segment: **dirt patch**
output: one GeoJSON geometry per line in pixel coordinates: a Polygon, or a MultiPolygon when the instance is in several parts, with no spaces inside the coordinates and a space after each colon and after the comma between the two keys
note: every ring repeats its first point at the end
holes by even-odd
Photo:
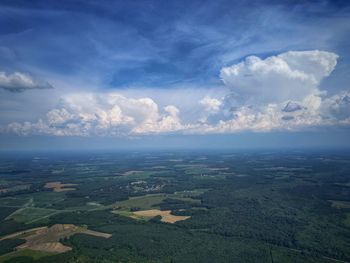
{"type": "Polygon", "coordinates": [[[152,210],[137,211],[132,213],[135,215],[139,217],[150,217],[161,216],[161,221],[164,222],[170,223],[174,223],[178,221],[186,220],[187,219],[191,217],[189,216],[180,216],[172,215],[170,210],[167,210],[163,211],[155,209],[150,209],[152,210]]]}
{"type": "Polygon", "coordinates": [[[63,184],[60,182],[49,182],[44,185],[45,188],[49,188],[51,189],[55,192],[71,191],[76,190],[76,188],[72,188],[72,186],[76,186],[78,184],[63,184]]]}
{"type": "Polygon", "coordinates": [[[39,231],[39,230],[47,228],[48,227],[37,227],[39,228],[34,228],[27,230],[22,231],[11,234],[8,235],[1,238],[0,237],[0,241],[7,239],[15,238],[19,236],[21,236],[23,238],[28,235],[31,235],[37,231],[39,231]]]}
{"type": "Polygon", "coordinates": [[[100,232],[95,231],[87,229],[83,229],[85,230],[82,232],[80,233],[82,233],[98,237],[109,238],[112,236],[111,234],[100,232]]]}
{"type": "Polygon", "coordinates": [[[27,246],[23,245],[23,247],[21,246],[18,247],[18,249],[22,249],[27,248],[38,251],[52,252],[57,253],[63,253],[72,250],[72,248],[64,245],[59,242],[46,242],[48,243],[33,244],[29,246],[27,246]]]}
{"type": "Polygon", "coordinates": [[[4,237],[0,239],[0,241],[6,239],[14,238],[18,238],[26,240],[26,242],[15,249],[29,249],[38,251],[59,253],[63,253],[71,250],[72,248],[64,245],[59,242],[60,239],[68,237],[74,234],[80,233],[106,238],[110,238],[112,234],[105,233],[89,230],[89,229],[71,224],[57,224],[50,227],[41,227],[15,233],[4,237]]]}

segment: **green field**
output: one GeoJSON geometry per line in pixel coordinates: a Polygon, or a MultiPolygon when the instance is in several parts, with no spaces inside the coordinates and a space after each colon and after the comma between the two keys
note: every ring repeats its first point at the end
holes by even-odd
{"type": "Polygon", "coordinates": [[[348,213],[347,212],[346,217],[344,221],[344,224],[350,228],[350,213],[348,213]]]}
{"type": "Polygon", "coordinates": [[[197,203],[201,201],[199,200],[193,199],[189,196],[196,196],[201,194],[203,192],[194,190],[195,191],[185,192],[177,192],[173,194],[152,194],[136,197],[130,197],[128,200],[116,202],[114,207],[119,207],[122,209],[126,209],[137,208],[140,210],[144,210],[153,209],[151,208],[160,209],[159,204],[164,200],[168,198],[180,200],[188,202],[192,202],[197,203]]]}
{"type": "Polygon", "coordinates": [[[350,209],[350,201],[338,201],[330,200],[330,203],[331,201],[333,207],[340,209],[350,209]]]}
{"type": "MultiPolygon", "coordinates": [[[[20,250],[9,253],[5,255],[0,256],[0,263],[4,263],[12,259],[17,258],[22,258],[20,262],[24,262],[23,263],[27,262],[31,262],[31,260],[35,260],[39,259],[43,257],[54,255],[56,253],[51,253],[39,251],[37,251],[26,249],[22,249],[24,250],[20,250]]],[[[15,262],[17,261],[13,261],[11,262],[15,262]]]]}
{"type": "Polygon", "coordinates": [[[16,211],[9,216],[8,215],[8,219],[12,219],[16,221],[16,222],[28,224],[44,220],[48,218],[49,216],[54,215],[54,214],[59,212],[59,211],[51,209],[47,209],[31,207],[27,207],[29,208],[23,208],[16,211]]]}
{"type": "Polygon", "coordinates": [[[151,195],[147,195],[138,197],[132,197],[127,200],[114,203],[116,207],[120,207],[121,209],[125,209],[138,208],[141,210],[145,210],[155,208],[159,208],[159,206],[155,206],[158,204],[162,202],[168,196],[165,194],[149,194],[151,195]]]}
{"type": "Polygon", "coordinates": [[[11,197],[13,196],[9,197],[0,198],[0,206],[2,206],[7,207],[5,206],[14,207],[21,207],[30,200],[30,198],[29,196],[25,197],[21,196],[16,197],[18,196],[11,197]]]}

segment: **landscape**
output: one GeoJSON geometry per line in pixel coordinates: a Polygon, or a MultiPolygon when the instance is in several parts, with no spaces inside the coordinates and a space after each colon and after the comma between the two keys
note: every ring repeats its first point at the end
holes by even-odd
{"type": "Polygon", "coordinates": [[[350,0],[0,0],[0,263],[350,263],[350,0]]]}
{"type": "Polygon", "coordinates": [[[83,153],[22,153],[1,155],[0,167],[1,181],[0,209],[1,213],[0,236],[0,262],[231,262],[349,262],[350,255],[350,153],[345,151],[332,152],[268,151],[202,151],[142,152],[83,153]]]}

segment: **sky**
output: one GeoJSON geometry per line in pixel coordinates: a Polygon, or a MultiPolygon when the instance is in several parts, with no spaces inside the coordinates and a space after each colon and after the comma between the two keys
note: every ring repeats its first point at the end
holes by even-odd
{"type": "Polygon", "coordinates": [[[0,0],[0,149],[30,149],[145,148],[290,148],[297,147],[308,148],[350,148],[350,2],[337,0],[307,1],[253,1],[203,1],[145,1],[108,1],[0,0]]]}

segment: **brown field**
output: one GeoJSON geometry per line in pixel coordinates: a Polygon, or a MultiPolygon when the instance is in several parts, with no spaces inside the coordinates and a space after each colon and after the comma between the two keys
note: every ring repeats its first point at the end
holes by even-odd
{"type": "Polygon", "coordinates": [[[189,216],[180,216],[172,215],[170,210],[163,211],[156,209],[150,209],[152,210],[137,211],[132,213],[138,217],[150,217],[161,216],[161,221],[163,222],[170,223],[174,223],[178,221],[186,220],[187,219],[191,217],[189,216]]]}
{"type": "Polygon", "coordinates": [[[18,246],[16,249],[29,249],[38,251],[59,253],[63,253],[71,250],[73,248],[63,245],[58,241],[63,238],[68,237],[74,234],[81,233],[95,236],[100,237],[107,238],[111,237],[111,234],[103,233],[90,230],[83,227],[78,226],[71,224],[56,224],[50,227],[40,227],[18,232],[4,237],[0,239],[0,241],[6,239],[15,238],[19,238],[27,241],[23,244],[18,246]]]}
{"type": "Polygon", "coordinates": [[[125,172],[122,174],[126,176],[136,174],[138,173],[142,173],[144,171],[132,170],[130,171],[125,172]]]}
{"type": "Polygon", "coordinates": [[[44,187],[47,188],[53,189],[54,192],[56,192],[71,191],[76,190],[76,188],[72,188],[71,186],[75,186],[78,184],[63,184],[60,182],[47,182],[44,187]]]}
{"type": "Polygon", "coordinates": [[[0,238],[0,241],[7,239],[9,239],[14,238],[19,236],[23,237],[27,235],[31,235],[37,231],[39,231],[48,227],[37,227],[39,228],[34,228],[27,230],[25,230],[11,234],[5,236],[0,238]]]}

